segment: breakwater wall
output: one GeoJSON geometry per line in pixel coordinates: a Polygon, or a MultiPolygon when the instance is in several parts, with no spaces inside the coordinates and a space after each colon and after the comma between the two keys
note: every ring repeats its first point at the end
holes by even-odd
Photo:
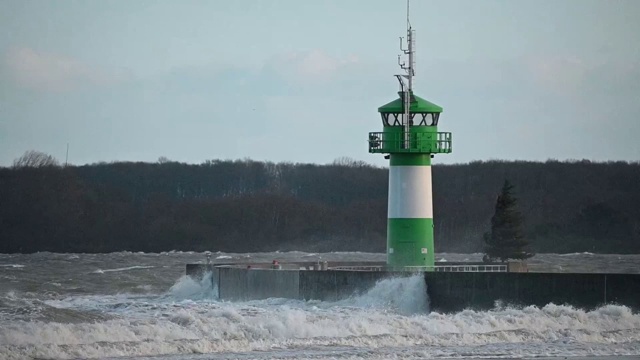
{"type": "MultiPolygon", "coordinates": [[[[582,308],[593,308],[610,303],[624,305],[640,311],[640,274],[519,273],[463,272],[423,272],[427,288],[427,294],[431,311],[446,312],[459,311],[465,309],[492,309],[498,301],[506,305],[532,305],[543,306],[550,303],[571,305],[582,308]]],[[[336,301],[364,292],[373,287],[379,280],[394,277],[415,275],[415,273],[400,272],[332,270],[322,271],[291,269],[276,270],[263,268],[219,267],[211,265],[189,264],[187,268],[187,274],[197,276],[209,271],[213,273],[212,280],[217,287],[220,300],[243,300],[262,299],[274,297],[308,300],[336,301]]]]}

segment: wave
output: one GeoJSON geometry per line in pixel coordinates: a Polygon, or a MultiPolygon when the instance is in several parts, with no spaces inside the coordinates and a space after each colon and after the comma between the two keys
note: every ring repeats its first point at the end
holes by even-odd
{"type": "MultiPolygon", "coordinates": [[[[356,358],[393,358],[396,352],[405,353],[412,357],[503,357],[507,354],[519,357],[617,355],[640,355],[640,315],[623,306],[609,305],[590,311],[552,304],[542,307],[498,307],[489,311],[467,310],[453,314],[427,313],[428,304],[425,300],[426,286],[420,276],[403,277],[381,280],[369,291],[338,302],[303,301],[287,299],[273,299],[235,303],[217,301],[217,291],[209,272],[200,281],[184,275],[162,296],[117,294],[109,296],[94,295],[76,296],[42,303],[64,321],[17,320],[3,321],[0,331],[0,352],[6,359],[41,358],[56,358],[60,359],[150,356],[181,354],[260,351],[269,354],[276,349],[284,349],[289,358],[300,349],[314,349],[320,352],[341,347],[350,349],[356,358]]],[[[7,298],[21,298],[20,294],[8,293],[7,298]]]]}
{"type": "Polygon", "coordinates": [[[132,266],[128,267],[111,269],[99,269],[94,271],[93,273],[100,274],[110,272],[118,272],[131,270],[142,269],[146,269],[153,268],[156,266],[132,266]]]}
{"type": "Polygon", "coordinates": [[[437,347],[459,352],[461,348],[484,346],[485,350],[495,347],[493,355],[504,350],[502,343],[517,344],[523,356],[546,356],[561,348],[564,356],[581,356],[610,354],[625,355],[640,355],[640,316],[634,314],[626,307],[610,305],[588,312],[569,307],[550,304],[542,308],[535,307],[498,309],[484,312],[466,311],[449,315],[435,313],[419,315],[405,316],[369,308],[358,309],[335,306],[324,307],[296,302],[271,306],[266,302],[262,304],[199,302],[188,301],[179,303],[156,304],[157,315],[144,318],[130,316],[99,322],[68,324],[19,321],[9,323],[0,328],[0,352],[10,359],[37,357],[68,359],[82,357],[150,356],[164,354],[263,351],[278,348],[290,349],[327,346],[344,346],[374,349],[388,347],[418,347],[422,352],[437,347]],[[570,350],[565,344],[573,344],[570,350]]]}
{"type": "Polygon", "coordinates": [[[366,308],[378,308],[392,310],[405,315],[428,313],[429,309],[428,304],[427,290],[423,275],[413,275],[415,276],[385,279],[378,281],[374,287],[361,295],[357,295],[345,300],[336,302],[336,304],[348,306],[354,306],[366,308]]]}
{"type": "MultiPolygon", "coordinates": [[[[425,284],[410,277],[382,280],[368,291],[338,302],[302,301],[287,299],[272,299],[237,303],[217,301],[217,289],[208,273],[201,281],[185,276],[173,281],[183,270],[183,262],[200,256],[166,257],[156,263],[123,253],[119,255],[54,255],[52,263],[47,259],[34,259],[32,255],[18,255],[1,259],[7,265],[27,264],[24,272],[8,267],[0,271],[15,280],[15,289],[0,294],[0,359],[55,358],[63,359],[150,356],[173,354],[224,352],[234,353],[258,350],[277,358],[315,357],[306,353],[316,351],[326,358],[334,357],[331,349],[347,349],[345,358],[514,357],[621,355],[640,355],[640,315],[623,306],[607,306],[591,311],[550,304],[544,307],[496,308],[490,311],[464,311],[453,314],[428,313],[425,284]],[[45,269],[57,270],[60,260],[71,260],[79,258],[80,270],[72,276],[63,271],[35,279],[28,271],[33,263],[39,263],[45,269]],[[155,270],[137,271],[142,263],[156,265],[155,270]],[[111,276],[90,273],[99,267],[104,272],[117,271],[111,276]],[[135,289],[155,289],[154,293],[139,294],[135,289]]],[[[245,358],[262,358],[259,352],[245,358]]],[[[233,254],[235,258],[258,254],[233,254]]],[[[577,256],[558,263],[581,259],[577,256]]],[[[303,258],[305,253],[296,253],[294,257],[303,258]]],[[[243,356],[227,355],[223,358],[235,358],[243,356]]],[[[628,257],[630,265],[636,258],[628,257]]]]}
{"type": "MultiPolygon", "coordinates": [[[[559,256],[585,256],[583,255],[589,256],[593,256],[596,254],[589,252],[580,252],[576,253],[572,253],[556,254],[559,256]]],[[[549,255],[554,255],[552,254],[546,254],[549,255]]]]}
{"type": "Polygon", "coordinates": [[[182,276],[169,290],[168,294],[178,299],[218,299],[218,288],[213,284],[212,277],[212,272],[207,272],[199,281],[190,276],[186,275],[182,276]]]}
{"type": "Polygon", "coordinates": [[[25,266],[26,265],[18,264],[0,264],[0,267],[17,268],[24,268],[25,266]]]}

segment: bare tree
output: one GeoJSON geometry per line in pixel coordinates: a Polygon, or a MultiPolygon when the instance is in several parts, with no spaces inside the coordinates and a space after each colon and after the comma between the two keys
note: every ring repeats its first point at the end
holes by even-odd
{"type": "Polygon", "coordinates": [[[31,150],[27,151],[21,156],[17,158],[13,161],[13,168],[33,167],[35,168],[53,166],[58,166],[60,165],[57,159],[52,156],[42,152],[31,150]]]}
{"type": "Polygon", "coordinates": [[[356,160],[352,158],[344,156],[336,158],[333,162],[332,165],[351,167],[363,167],[368,166],[366,162],[360,160],[356,160]]]}
{"type": "Polygon", "coordinates": [[[160,156],[157,161],[158,164],[165,164],[171,162],[171,160],[164,156],[160,156]]]}

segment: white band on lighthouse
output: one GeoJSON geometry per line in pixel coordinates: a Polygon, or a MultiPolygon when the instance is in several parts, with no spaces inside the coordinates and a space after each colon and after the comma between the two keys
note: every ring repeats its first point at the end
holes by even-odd
{"type": "Polygon", "coordinates": [[[433,218],[432,191],[432,187],[431,166],[389,166],[389,179],[388,218],[433,218]]]}

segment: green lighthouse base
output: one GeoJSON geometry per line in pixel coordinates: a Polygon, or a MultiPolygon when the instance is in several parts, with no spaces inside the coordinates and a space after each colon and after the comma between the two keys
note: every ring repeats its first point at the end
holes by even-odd
{"type": "Polygon", "coordinates": [[[433,219],[427,218],[389,218],[387,225],[388,232],[387,237],[387,264],[391,267],[433,267],[435,263],[433,232],[433,219]]]}

